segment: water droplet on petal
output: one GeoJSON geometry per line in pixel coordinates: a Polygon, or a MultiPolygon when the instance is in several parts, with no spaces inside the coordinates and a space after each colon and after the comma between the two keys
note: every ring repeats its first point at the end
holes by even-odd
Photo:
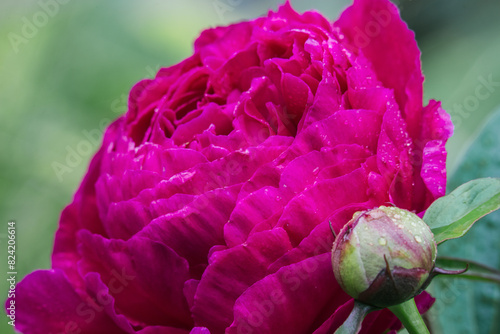
{"type": "Polygon", "coordinates": [[[384,246],[387,244],[387,241],[384,237],[380,237],[378,240],[379,245],[384,246]]]}

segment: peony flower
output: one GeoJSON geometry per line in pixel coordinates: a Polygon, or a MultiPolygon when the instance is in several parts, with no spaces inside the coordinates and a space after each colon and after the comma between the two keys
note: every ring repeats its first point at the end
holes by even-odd
{"type": "MultiPolygon", "coordinates": [[[[296,13],[288,2],[264,18],[206,30],[196,41],[193,55],[175,66],[161,69],[153,80],[142,80],[131,89],[127,114],[111,124],[72,203],[63,211],[55,240],[51,270],[34,271],[18,284],[16,298],[17,311],[16,328],[23,333],[135,333],[146,334],[231,333],[331,333],[347,318],[354,302],[336,283],[329,255],[334,238],[329,227],[330,221],[337,234],[355,213],[388,203],[419,214],[446,191],[445,144],[452,131],[450,119],[436,100],[423,107],[420,55],[412,32],[400,18],[397,8],[387,0],[356,0],[333,24],[316,12],[296,13]]],[[[394,315],[386,310],[371,313],[365,320],[362,332],[381,333],[400,326],[394,315]]],[[[424,292],[416,300],[422,313],[430,307],[433,299],[424,292]]]]}

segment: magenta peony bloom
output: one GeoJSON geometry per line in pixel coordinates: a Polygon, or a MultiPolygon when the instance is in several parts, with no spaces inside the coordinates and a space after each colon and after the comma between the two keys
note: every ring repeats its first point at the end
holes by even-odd
{"type": "MultiPolygon", "coordinates": [[[[204,31],[196,41],[194,54],[179,64],[159,71],[155,79],[140,81],[130,92],[128,112],[108,127],[100,148],[71,204],[62,213],[53,253],[53,269],[33,272],[17,285],[17,329],[24,333],[139,333],[144,334],[239,333],[332,333],[347,317],[354,302],[336,283],[329,258],[333,239],[329,226],[329,220],[337,232],[351,219],[354,212],[389,203],[420,214],[446,190],[445,143],[453,131],[450,119],[436,100],[423,107],[422,76],[418,50],[413,34],[401,20],[397,8],[387,0],[357,0],[332,24],[317,12],[296,13],[288,3],[263,18],[204,31]]],[[[363,333],[382,333],[400,324],[388,310],[371,313],[364,321],[363,333]]],[[[424,292],[416,300],[422,312],[429,308],[433,299],[424,292]]]]}

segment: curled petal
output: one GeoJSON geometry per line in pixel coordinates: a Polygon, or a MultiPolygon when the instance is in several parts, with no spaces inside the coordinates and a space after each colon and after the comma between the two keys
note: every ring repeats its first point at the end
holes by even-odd
{"type": "Polygon", "coordinates": [[[114,309],[114,299],[109,294],[108,288],[103,284],[98,275],[92,273],[86,277],[84,285],[87,293],[78,294],[60,269],[53,270],[39,270],[29,275],[18,284],[16,294],[17,315],[16,324],[16,329],[26,334],[44,334],[52,332],[63,332],[80,330],[81,333],[89,334],[124,333],[135,333],[130,324],[125,317],[116,313],[114,309]]]}
{"type": "Polygon", "coordinates": [[[344,43],[367,58],[378,78],[384,86],[394,90],[395,96],[400,109],[410,126],[409,132],[413,139],[417,137],[420,124],[423,94],[423,78],[420,61],[420,52],[416,43],[414,34],[401,19],[397,7],[388,0],[355,0],[353,5],[345,10],[334,25],[340,29],[340,33],[345,39],[344,43]]]}

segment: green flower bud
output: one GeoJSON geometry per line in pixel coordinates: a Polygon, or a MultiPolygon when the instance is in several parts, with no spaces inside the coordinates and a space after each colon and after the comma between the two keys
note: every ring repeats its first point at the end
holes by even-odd
{"type": "Polygon", "coordinates": [[[352,297],[366,304],[382,308],[402,303],[418,294],[427,284],[435,265],[437,249],[433,234],[427,224],[416,215],[408,211],[394,207],[382,207],[356,213],[353,218],[344,227],[336,238],[332,251],[332,261],[334,274],[341,287],[352,297]]]}

